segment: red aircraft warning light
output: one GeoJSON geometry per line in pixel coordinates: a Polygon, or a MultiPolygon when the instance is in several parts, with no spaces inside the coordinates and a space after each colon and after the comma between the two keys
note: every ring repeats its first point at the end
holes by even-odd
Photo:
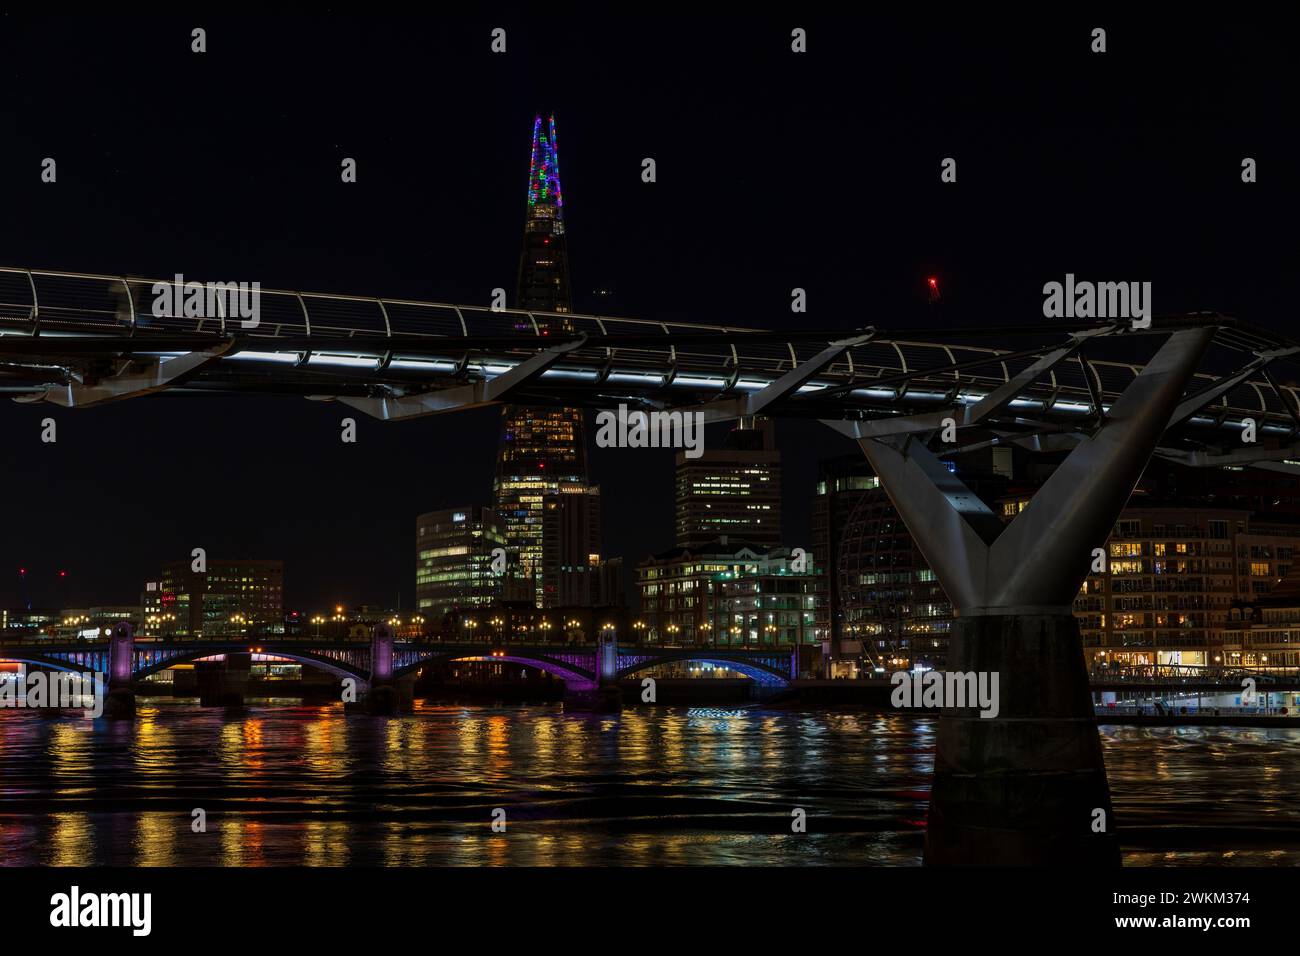
{"type": "Polygon", "coordinates": [[[929,300],[930,304],[939,301],[940,297],[937,277],[929,277],[927,281],[929,300]]]}

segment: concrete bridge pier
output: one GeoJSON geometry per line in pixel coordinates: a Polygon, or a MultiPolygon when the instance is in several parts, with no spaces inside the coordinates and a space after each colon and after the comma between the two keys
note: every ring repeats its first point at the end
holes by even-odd
{"type": "Polygon", "coordinates": [[[408,673],[394,679],[394,685],[398,709],[404,712],[410,712],[414,706],[416,675],[412,673],[408,673]]]}
{"type": "Polygon", "coordinates": [[[616,631],[612,628],[605,628],[600,632],[594,661],[597,678],[594,683],[583,682],[579,684],[574,682],[566,682],[565,707],[603,712],[618,712],[622,710],[622,694],[618,679],[618,648],[616,631]]]}
{"type": "MultiPolygon", "coordinates": [[[[886,422],[854,423],[854,435],[953,605],[957,619],[952,634],[948,672],[973,673],[993,693],[994,707],[961,706],[946,694],[938,722],[936,757],[924,857],[926,864],[1052,865],[1059,866],[1119,865],[1120,850],[1073,603],[1080,586],[1141,475],[1214,333],[1209,328],[1174,331],[1152,360],[1108,410],[1097,409],[1098,427],[1079,443],[1022,512],[1006,525],[920,440],[925,429],[886,422]]],[[[1010,403],[1025,384],[1013,380],[1002,394],[993,394],[962,414],[977,420],[983,403],[1010,403]]]]}
{"type": "Polygon", "coordinates": [[[120,621],[108,629],[109,644],[109,664],[108,687],[103,716],[113,719],[132,718],[135,714],[135,696],[133,680],[133,625],[127,621],[120,621]]]}
{"type": "Polygon", "coordinates": [[[394,640],[391,628],[385,624],[378,624],[371,631],[371,674],[364,700],[365,711],[370,714],[389,715],[397,713],[401,708],[401,693],[398,682],[393,678],[393,662],[394,640]]]}
{"type": "Polygon", "coordinates": [[[200,705],[206,707],[242,707],[247,694],[251,667],[251,653],[226,653],[223,661],[198,661],[195,666],[200,705]]]}

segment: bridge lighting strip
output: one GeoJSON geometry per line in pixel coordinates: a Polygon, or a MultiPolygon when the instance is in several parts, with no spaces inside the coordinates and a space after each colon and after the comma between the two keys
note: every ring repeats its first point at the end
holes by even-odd
{"type": "Polygon", "coordinates": [[[241,351],[232,355],[224,357],[226,360],[271,362],[281,364],[296,364],[299,360],[299,354],[293,353],[241,351]]]}
{"type": "Polygon", "coordinates": [[[309,358],[308,365],[316,365],[350,367],[373,369],[379,359],[360,356],[322,355],[313,353],[309,358]]]}
{"type": "MultiPolygon", "coordinates": [[[[380,355],[323,353],[312,350],[307,365],[373,369],[380,360],[380,355]]],[[[949,393],[908,390],[900,396],[895,390],[864,387],[853,390],[847,395],[892,402],[914,400],[944,401],[949,393]]],[[[296,365],[301,359],[301,351],[277,352],[241,350],[222,359],[296,365]]],[[[455,359],[392,359],[388,367],[418,371],[423,370],[449,374],[461,366],[455,359]]],[[[659,385],[663,379],[663,373],[636,372],[630,371],[612,371],[605,381],[659,385]]],[[[599,374],[596,370],[570,367],[547,369],[540,378],[595,381],[599,374]]],[[[672,386],[703,387],[721,390],[727,385],[723,377],[707,377],[696,374],[681,376],[673,380],[672,386]]],[[[504,374],[520,364],[506,360],[487,364],[471,363],[464,367],[489,378],[504,374]]],[[[1092,404],[1057,400],[1050,409],[1079,414],[1092,412],[1092,404]]],[[[748,391],[761,390],[777,379],[765,380],[746,379],[737,381],[732,388],[748,391]]],[[[1022,409],[1043,409],[1047,403],[1042,399],[1016,398],[1007,406],[1022,409]]],[[[1292,427],[1256,420],[1258,431],[1290,436],[1292,427]]],[[[811,395],[827,388],[835,387],[835,383],[812,381],[797,388],[796,394],[811,395]]],[[[983,399],[989,393],[962,391],[955,399],[956,405],[971,405],[983,399]]],[[[191,353],[172,351],[138,353],[159,358],[162,363],[191,353]]],[[[1219,420],[1203,415],[1193,415],[1187,423],[1203,426],[1217,426],[1219,420]]],[[[1225,420],[1224,426],[1240,429],[1244,427],[1244,419],[1225,420]]],[[[80,337],[75,333],[51,331],[49,337],[80,337]]],[[[1103,412],[1109,411],[1110,405],[1103,405],[1103,412]]],[[[1275,414],[1261,410],[1260,415],[1275,414]]]]}
{"type": "Polygon", "coordinates": [[[674,384],[680,384],[686,386],[704,387],[721,389],[725,384],[725,379],[712,377],[706,378],[695,375],[680,375],[674,380],[674,384]]]}
{"type": "MultiPolygon", "coordinates": [[[[389,364],[389,368],[417,370],[435,370],[441,372],[454,372],[457,366],[456,362],[449,360],[428,360],[394,359],[389,364]]],[[[373,364],[378,361],[378,356],[371,360],[373,364]]]]}

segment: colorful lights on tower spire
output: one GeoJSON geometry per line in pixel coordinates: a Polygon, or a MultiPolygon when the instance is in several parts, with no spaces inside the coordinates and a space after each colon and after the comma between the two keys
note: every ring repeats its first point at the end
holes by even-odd
{"type": "Polygon", "coordinates": [[[528,206],[533,208],[539,203],[553,204],[557,211],[562,210],[563,203],[558,164],[558,153],[555,115],[550,116],[544,128],[542,114],[536,114],[534,122],[528,192],[528,206]]]}

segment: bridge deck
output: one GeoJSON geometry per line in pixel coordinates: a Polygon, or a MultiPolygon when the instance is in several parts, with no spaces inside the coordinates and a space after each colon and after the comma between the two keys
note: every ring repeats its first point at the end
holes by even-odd
{"type": "Polygon", "coordinates": [[[1001,387],[1015,391],[983,424],[994,433],[1070,443],[1131,383],[1166,332],[1196,326],[1215,328],[1214,350],[1187,393],[1214,392],[1172,431],[1161,453],[1184,457],[1223,445],[1223,433],[1252,416],[1264,440],[1286,445],[1272,460],[1286,460],[1300,420],[1300,391],[1291,365],[1300,349],[1291,339],[1213,313],[1156,318],[1147,332],[1108,323],[1007,326],[894,334],[885,329],[770,331],[733,324],[690,324],[575,314],[557,315],[442,303],[261,290],[258,326],[246,329],[222,307],[206,317],[154,316],[155,291],[169,291],[175,281],[0,268],[0,388],[26,399],[76,405],[153,393],[258,392],[343,400],[383,418],[448,411],[495,402],[609,408],[624,402],[645,408],[703,408],[720,419],[752,414],[757,404],[765,414],[838,420],[896,419],[940,409],[974,406],[1001,387]],[[1042,357],[1064,347],[1067,353],[1045,364],[1042,357]],[[1037,362],[1043,370],[1013,386],[1037,362]]]}
{"type": "MultiPolygon", "coordinates": [[[[138,641],[132,645],[132,676],[139,678],[174,665],[223,654],[251,653],[290,658],[343,675],[369,679],[371,672],[371,641],[260,638],[250,641],[138,641]]],[[[392,644],[392,673],[399,675],[436,660],[502,660],[534,666],[570,681],[595,682],[600,670],[598,645],[412,641],[392,644]]],[[[630,646],[617,648],[615,676],[621,677],[661,665],[694,660],[711,661],[734,668],[761,683],[788,683],[794,676],[790,648],[690,647],[630,646]]],[[[0,640],[0,660],[10,659],[69,669],[107,672],[111,644],[105,641],[56,642],[0,640]]]]}

